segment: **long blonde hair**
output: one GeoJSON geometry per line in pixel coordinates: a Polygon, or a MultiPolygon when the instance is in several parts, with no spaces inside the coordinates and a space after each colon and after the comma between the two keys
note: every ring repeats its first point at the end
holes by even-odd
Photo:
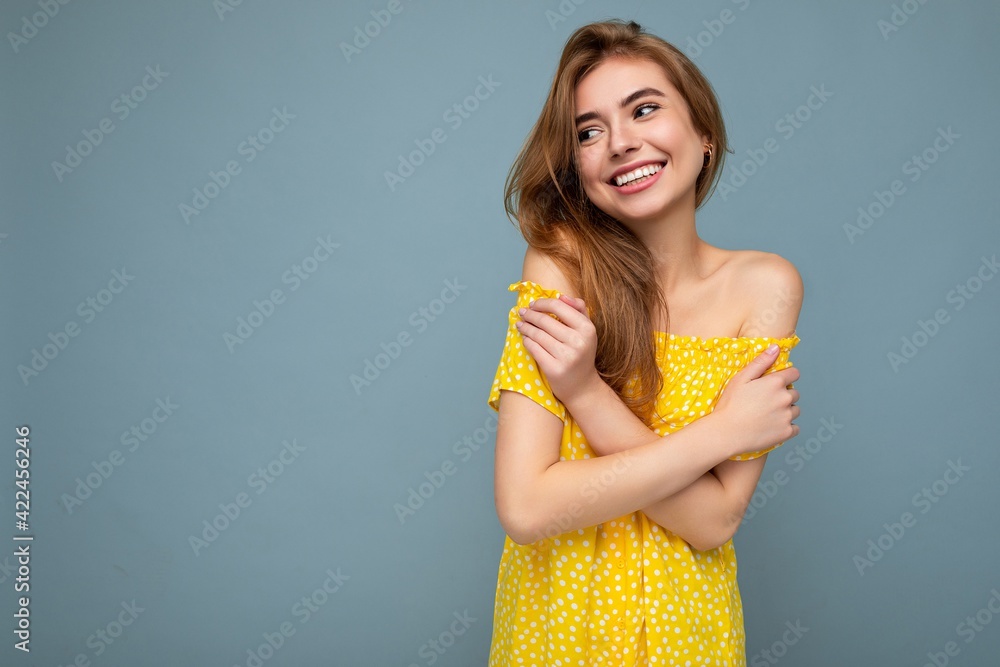
{"type": "Polygon", "coordinates": [[[648,424],[662,386],[653,338],[655,312],[668,314],[666,300],[655,277],[653,256],[643,242],[622,223],[597,208],[585,194],[577,171],[579,147],[574,120],[574,91],[581,78],[609,57],[643,59],[660,65],[670,81],[686,101],[694,128],[712,143],[712,158],[696,179],[695,208],[699,208],[714,189],[729,149],[722,114],[712,86],[692,61],[672,44],[645,32],[637,22],[615,19],[586,25],[576,30],[566,43],[541,113],[515,160],[506,180],[504,206],[509,218],[516,219],[526,243],[551,257],[570,279],[578,295],[587,303],[598,334],[596,369],[634,414],[648,424]]]}

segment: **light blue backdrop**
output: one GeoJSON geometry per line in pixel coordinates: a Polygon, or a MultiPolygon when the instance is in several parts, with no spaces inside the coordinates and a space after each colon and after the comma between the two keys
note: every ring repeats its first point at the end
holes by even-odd
{"type": "Polygon", "coordinates": [[[503,536],[492,502],[495,413],[486,406],[526,245],[502,211],[503,178],[540,109],[565,40],[580,24],[612,17],[633,18],[693,56],[719,93],[734,149],[719,190],[698,216],[700,234],[713,245],[777,252],[798,266],[807,288],[793,361],[801,370],[801,435],[770,456],[748,518],[736,537],[751,665],[993,665],[1000,650],[1000,483],[996,428],[1000,279],[996,168],[1000,7],[994,2],[762,2],[414,2],[78,2],[15,0],[0,7],[4,119],[0,235],[4,354],[0,580],[4,616],[0,662],[13,665],[484,665],[488,653],[494,589],[503,536]],[[16,536],[28,534],[30,542],[30,655],[14,649],[18,604],[16,536]],[[27,532],[15,528],[16,426],[29,426],[31,512],[27,532]],[[808,628],[792,645],[787,624],[808,628]]]}

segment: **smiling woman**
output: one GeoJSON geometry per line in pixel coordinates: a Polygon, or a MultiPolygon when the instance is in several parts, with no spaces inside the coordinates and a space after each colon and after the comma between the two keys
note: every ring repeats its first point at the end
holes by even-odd
{"type": "Polygon", "coordinates": [[[576,86],[575,104],[578,109],[593,109],[577,116],[576,123],[579,146],[577,158],[583,190],[593,204],[615,219],[653,222],[669,210],[682,211],[677,204],[683,200],[694,200],[695,184],[713,150],[710,134],[721,134],[721,130],[698,132],[682,95],[669,80],[663,68],[655,62],[626,56],[609,57],[586,75],[576,86]],[[603,103],[609,90],[626,90],[639,87],[623,97],[615,109],[603,103]],[[608,160],[609,149],[622,157],[608,160]],[[643,144],[648,147],[645,156],[637,149],[643,144]],[[657,182],[662,184],[655,192],[651,189],[657,182]],[[652,86],[643,86],[643,82],[653,82],[652,86]]]}
{"type": "Polygon", "coordinates": [[[761,474],[767,453],[798,434],[797,371],[789,361],[802,294],[801,279],[792,263],[769,252],[715,248],[698,238],[694,216],[717,182],[728,146],[720,109],[709,83],[681,51],[629,22],[614,20],[582,26],[567,41],[545,105],[508,178],[504,202],[528,243],[521,279],[508,287],[518,294],[488,401],[498,414],[494,484],[498,517],[507,535],[499,565],[489,666],[711,664],[743,667],[746,663],[743,618],[732,540],[761,474]]]}

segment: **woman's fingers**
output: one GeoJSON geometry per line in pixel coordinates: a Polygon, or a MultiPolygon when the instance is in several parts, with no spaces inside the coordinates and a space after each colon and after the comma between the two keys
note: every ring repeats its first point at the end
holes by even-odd
{"type": "MultiPolygon", "coordinates": [[[[521,316],[521,320],[515,323],[515,325],[526,341],[540,346],[548,356],[556,356],[562,344],[556,327],[566,327],[546,314],[534,312],[529,308],[521,316]]],[[[529,352],[538,359],[535,351],[529,348],[529,352]]]]}
{"type": "Polygon", "coordinates": [[[581,313],[589,318],[589,314],[585,306],[584,300],[578,297],[572,297],[565,295],[560,295],[560,298],[573,307],[581,313]]]}
{"type": "MultiPolygon", "coordinates": [[[[588,316],[582,301],[579,309],[559,299],[547,298],[542,298],[534,301],[528,311],[553,314],[559,319],[554,324],[561,324],[571,329],[583,332],[587,331],[588,327],[593,327],[593,323],[588,316]]],[[[565,334],[567,330],[562,330],[557,326],[547,327],[548,323],[541,319],[538,326],[544,328],[551,334],[558,337],[560,333],[565,334]]],[[[550,321],[554,318],[546,316],[550,321]]]]}
{"type": "Polygon", "coordinates": [[[555,359],[542,345],[524,333],[523,342],[526,349],[535,360],[541,370],[550,368],[555,359]]]}

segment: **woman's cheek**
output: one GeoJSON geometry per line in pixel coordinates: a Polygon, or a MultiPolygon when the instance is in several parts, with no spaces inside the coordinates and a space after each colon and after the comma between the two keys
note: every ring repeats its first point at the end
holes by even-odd
{"type": "Polygon", "coordinates": [[[596,184],[600,177],[600,171],[601,167],[599,159],[595,156],[589,156],[585,154],[581,157],[580,166],[580,170],[585,188],[592,189],[596,184]]]}

